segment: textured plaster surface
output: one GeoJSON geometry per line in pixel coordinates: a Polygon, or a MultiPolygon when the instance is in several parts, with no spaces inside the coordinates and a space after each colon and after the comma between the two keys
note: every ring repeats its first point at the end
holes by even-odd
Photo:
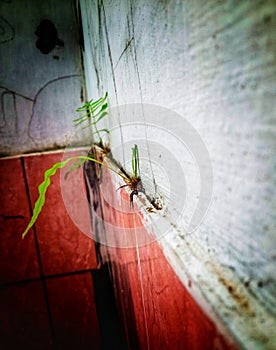
{"type": "MultiPolygon", "coordinates": [[[[76,115],[75,109],[81,105],[84,99],[83,84],[83,75],[81,61],[81,52],[79,44],[78,29],[74,1],[49,1],[38,4],[34,1],[17,0],[13,1],[2,1],[0,5],[1,16],[0,21],[1,30],[0,39],[0,155],[18,154],[23,152],[38,151],[45,149],[54,149],[66,146],[74,130],[72,121],[76,115]],[[43,54],[36,46],[37,37],[35,33],[40,22],[45,19],[50,20],[55,26],[59,39],[64,43],[55,46],[48,54],[43,54]]],[[[74,141],[78,141],[76,136],[74,141]]]]}
{"type": "MultiPolygon", "coordinates": [[[[274,337],[276,308],[275,295],[275,189],[276,179],[275,144],[276,42],[275,1],[155,1],[125,1],[120,2],[102,1],[95,2],[81,1],[82,16],[85,41],[85,52],[84,59],[89,97],[97,97],[108,91],[111,106],[140,102],[164,106],[179,113],[184,118],[198,131],[209,152],[213,167],[213,199],[205,220],[193,235],[186,236],[181,227],[171,231],[161,242],[168,258],[183,282],[187,284],[190,277],[198,286],[191,290],[204,307],[219,317],[245,348],[273,348],[276,341],[274,337]]],[[[174,150],[160,132],[159,143],[174,155],[174,150]]],[[[189,172],[189,163],[186,175],[187,183],[193,184],[196,180],[193,172],[189,172]]],[[[122,139],[127,139],[129,135],[121,135],[122,139]]]]}

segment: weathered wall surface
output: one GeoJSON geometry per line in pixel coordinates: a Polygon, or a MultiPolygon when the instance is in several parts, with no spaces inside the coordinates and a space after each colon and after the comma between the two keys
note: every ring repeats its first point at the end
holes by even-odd
{"type": "MultiPolygon", "coordinates": [[[[0,92],[1,96],[0,121],[0,153],[6,155],[38,150],[62,147],[66,145],[69,137],[73,130],[73,119],[75,112],[85,98],[83,88],[83,76],[76,15],[75,1],[41,1],[38,6],[37,1],[14,0],[16,1],[2,1],[0,5],[1,16],[0,21],[1,30],[0,39],[0,92]],[[50,20],[56,27],[59,41],[49,53],[43,53],[35,46],[38,37],[35,33],[41,21],[46,19],[50,20]]],[[[51,39],[51,34],[47,32],[46,41],[51,39]]]]}
{"type": "MultiPolygon", "coordinates": [[[[276,311],[275,292],[275,186],[276,182],[275,161],[275,144],[276,42],[275,1],[142,1],[126,1],[115,2],[107,1],[80,1],[81,5],[85,42],[85,64],[89,97],[97,97],[108,91],[111,106],[138,102],[151,103],[176,111],[198,131],[209,152],[213,167],[213,199],[205,220],[194,234],[186,236],[181,223],[160,241],[168,258],[185,285],[191,278],[195,283],[190,291],[207,311],[212,309],[245,347],[273,348],[275,344],[274,332],[276,311]]],[[[170,154],[174,153],[163,134],[153,136],[170,154]]],[[[186,171],[185,178],[188,187],[196,182],[193,172],[186,171]]],[[[121,140],[134,138],[122,130],[121,140]]],[[[118,138],[111,136],[111,146],[118,143],[118,138]]],[[[117,122],[111,119],[111,127],[117,122]]],[[[122,153],[120,161],[124,162],[122,153]]]]}

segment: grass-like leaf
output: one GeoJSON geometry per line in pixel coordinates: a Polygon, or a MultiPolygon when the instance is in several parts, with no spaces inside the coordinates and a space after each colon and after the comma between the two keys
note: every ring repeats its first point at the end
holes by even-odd
{"type": "Polygon", "coordinates": [[[132,169],[133,177],[137,178],[138,177],[140,172],[139,162],[139,158],[138,145],[137,147],[136,143],[132,149],[132,169]]]}
{"type": "Polygon", "coordinates": [[[87,102],[82,106],[75,110],[78,112],[87,111],[85,110],[90,109],[91,113],[92,111],[96,111],[97,108],[106,101],[108,95],[106,91],[106,93],[105,96],[95,101],[94,102],[92,98],[91,100],[87,102]]]}
{"type": "MultiPolygon", "coordinates": [[[[68,163],[73,160],[79,160],[73,164],[72,164],[65,176],[66,179],[69,173],[77,168],[81,165],[87,160],[89,160],[99,164],[104,165],[103,163],[91,157],[83,156],[79,156],[75,157],[69,158],[64,161],[54,164],[51,168],[45,171],[44,176],[44,181],[39,185],[38,189],[39,193],[39,197],[36,202],[33,210],[33,214],[29,223],[22,235],[23,239],[27,233],[36,221],[44,205],[45,201],[45,195],[48,188],[51,183],[51,176],[55,175],[58,169],[63,168],[68,163]]],[[[87,112],[74,120],[75,126],[77,126],[85,122],[88,122],[88,124],[82,128],[93,126],[95,130],[91,135],[97,134],[99,138],[99,143],[103,146],[103,142],[101,137],[101,133],[109,133],[109,130],[105,129],[97,130],[97,123],[107,115],[107,110],[108,106],[107,99],[108,95],[106,91],[105,96],[95,101],[91,100],[86,103],[75,111],[80,112],[87,112]]],[[[123,176],[120,173],[116,173],[121,176],[123,176]]],[[[111,170],[116,172],[115,170],[110,168],[111,170]]]]}
{"type": "Polygon", "coordinates": [[[77,156],[69,158],[62,162],[55,163],[51,168],[45,171],[44,176],[44,181],[38,186],[39,197],[36,202],[33,210],[33,214],[29,223],[22,235],[23,240],[28,232],[32,227],[36,221],[45,203],[45,196],[48,188],[51,183],[51,177],[56,174],[57,170],[65,167],[69,162],[75,160],[79,160],[73,164],[70,169],[74,170],[76,168],[87,160],[92,161],[96,163],[106,167],[112,171],[116,173],[125,180],[125,177],[119,172],[118,172],[102,162],[94,158],[86,156],[77,156]]]}
{"type": "MultiPolygon", "coordinates": [[[[108,113],[107,114],[108,104],[107,99],[108,95],[106,91],[105,96],[95,101],[91,100],[86,103],[82,106],[77,109],[76,111],[81,113],[85,112],[85,114],[83,114],[79,117],[73,120],[74,123],[76,127],[80,125],[81,124],[86,124],[81,128],[84,129],[92,126],[95,131],[92,135],[96,134],[98,137],[99,143],[103,143],[102,139],[101,134],[97,127],[98,122],[104,118],[108,113]]],[[[106,129],[102,129],[101,132],[105,132],[106,129]]]]}
{"type": "Polygon", "coordinates": [[[88,109],[91,114],[93,114],[99,107],[105,103],[108,96],[107,92],[104,97],[97,99],[99,100],[93,101],[93,99],[89,101],[82,106],[75,110],[78,112],[87,111],[88,109]]]}
{"type": "Polygon", "coordinates": [[[49,169],[45,171],[44,176],[44,181],[38,186],[39,197],[36,202],[33,210],[33,214],[31,219],[27,227],[23,233],[22,236],[23,239],[36,221],[44,205],[46,192],[48,188],[51,183],[51,176],[55,175],[58,169],[65,167],[67,163],[68,163],[73,160],[81,160],[86,161],[84,160],[89,160],[99,164],[103,165],[103,163],[93,158],[85,156],[75,156],[77,157],[73,157],[69,158],[62,162],[59,162],[55,164],[49,169]]]}
{"type": "Polygon", "coordinates": [[[66,181],[66,178],[67,180],[69,174],[73,171],[78,168],[82,165],[84,164],[85,160],[86,159],[80,159],[80,160],[72,164],[69,169],[66,173],[64,177],[66,181]]]}

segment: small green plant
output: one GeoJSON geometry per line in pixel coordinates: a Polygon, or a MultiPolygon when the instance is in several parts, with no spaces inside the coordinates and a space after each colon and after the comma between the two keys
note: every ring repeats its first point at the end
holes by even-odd
{"type": "MultiPolygon", "coordinates": [[[[76,112],[81,113],[81,116],[73,120],[75,127],[82,125],[82,129],[85,129],[91,126],[92,132],[90,136],[92,137],[96,135],[98,141],[94,141],[93,144],[98,146],[101,150],[103,158],[110,152],[110,147],[103,142],[102,134],[109,134],[109,130],[105,128],[99,130],[97,126],[98,122],[108,115],[108,103],[107,101],[108,95],[107,91],[104,96],[95,101],[92,99],[76,110],[76,112]]],[[[65,180],[71,172],[76,169],[83,165],[86,159],[81,159],[76,162],[72,164],[68,171],[65,175],[65,180]]],[[[92,154],[92,158],[96,157],[96,155],[92,154]]]]}
{"type": "Polygon", "coordinates": [[[133,205],[133,199],[134,195],[138,195],[140,191],[142,193],[146,192],[145,191],[140,177],[140,171],[139,156],[138,145],[137,147],[136,143],[132,149],[132,175],[127,177],[124,177],[126,184],[119,187],[118,190],[124,187],[128,187],[131,191],[130,198],[130,203],[132,207],[133,205]]]}
{"type": "Polygon", "coordinates": [[[79,162],[90,161],[94,162],[102,166],[106,167],[120,176],[126,183],[125,185],[119,187],[119,189],[127,186],[132,191],[130,195],[130,203],[133,207],[133,196],[138,194],[140,192],[144,192],[140,176],[138,176],[139,163],[139,159],[138,148],[136,144],[132,149],[132,176],[128,175],[125,170],[120,172],[115,170],[103,162],[99,161],[94,158],[86,156],[78,156],[69,158],[62,162],[55,163],[51,168],[45,171],[44,176],[44,180],[38,187],[39,197],[36,202],[33,210],[33,214],[29,223],[26,229],[22,234],[23,239],[36,221],[45,203],[46,192],[51,183],[51,177],[56,174],[57,170],[63,168],[70,162],[74,160],[78,160],[78,162],[73,164],[72,168],[76,169],[75,164],[79,164],[79,162]]]}
{"type": "Polygon", "coordinates": [[[51,183],[51,177],[55,175],[58,169],[64,168],[69,163],[75,161],[71,166],[65,176],[65,179],[70,172],[82,165],[87,161],[91,161],[107,168],[119,175],[126,183],[125,185],[119,187],[119,189],[127,186],[131,190],[130,201],[131,206],[133,206],[133,199],[134,195],[138,195],[139,192],[144,192],[144,190],[140,176],[139,155],[137,144],[132,149],[132,175],[129,175],[127,171],[113,158],[108,146],[104,145],[101,135],[101,133],[108,133],[110,132],[106,129],[97,130],[97,123],[107,115],[107,109],[108,105],[107,100],[107,92],[104,97],[96,101],[91,100],[81,107],[77,109],[78,112],[82,112],[86,111],[86,113],[74,120],[76,126],[86,123],[84,127],[93,126],[96,131],[92,133],[98,135],[98,142],[96,144],[101,150],[104,156],[102,156],[102,161],[98,160],[96,154],[91,156],[82,156],[82,155],[69,158],[62,162],[59,162],[55,164],[49,169],[44,172],[44,180],[38,187],[39,196],[33,209],[33,214],[29,223],[22,235],[23,239],[35,223],[45,203],[46,195],[47,190],[51,183]],[[110,161],[119,171],[116,170],[104,162],[104,157],[108,157],[110,161]]]}
{"type": "Polygon", "coordinates": [[[23,239],[36,221],[44,205],[46,192],[48,188],[51,183],[51,176],[55,175],[57,170],[62,168],[66,166],[66,164],[74,160],[92,161],[99,164],[103,165],[103,163],[98,161],[95,159],[90,157],[84,156],[75,156],[77,157],[72,157],[65,160],[66,161],[56,163],[49,169],[45,171],[44,176],[44,180],[38,187],[39,197],[36,202],[33,210],[33,214],[29,223],[27,227],[23,233],[22,232],[22,237],[23,239]]]}
{"type": "MultiPolygon", "coordinates": [[[[107,100],[108,95],[107,93],[102,97],[95,101],[91,100],[84,104],[83,106],[79,107],[76,111],[83,114],[81,116],[73,120],[76,127],[82,124],[82,128],[92,127],[96,131],[92,132],[92,136],[96,134],[98,139],[98,146],[106,151],[108,147],[104,145],[102,137],[102,133],[109,133],[109,130],[105,129],[98,130],[97,123],[104,118],[107,114],[108,105],[107,100]]],[[[39,197],[36,202],[33,210],[33,214],[29,223],[22,235],[23,239],[36,221],[45,203],[45,196],[48,188],[51,183],[51,177],[56,174],[56,171],[66,166],[70,162],[78,160],[74,163],[73,163],[64,177],[66,178],[70,172],[76,169],[80,166],[84,164],[85,161],[92,161],[101,165],[105,165],[94,157],[82,156],[77,156],[69,158],[62,162],[59,162],[55,164],[49,169],[45,171],[44,176],[44,180],[38,187],[39,197]]]]}
{"type": "Polygon", "coordinates": [[[140,175],[140,165],[139,158],[138,145],[137,147],[136,143],[132,149],[132,169],[133,177],[138,178],[140,175]]]}
{"type": "Polygon", "coordinates": [[[97,136],[97,141],[98,146],[104,149],[105,148],[104,143],[102,138],[102,134],[109,134],[109,130],[105,128],[98,130],[97,124],[108,114],[107,110],[108,108],[108,104],[107,99],[108,95],[107,91],[103,97],[95,101],[93,99],[89,101],[82,106],[77,109],[76,111],[83,114],[81,116],[73,120],[76,127],[82,124],[82,129],[90,127],[96,130],[91,134],[97,136]]]}

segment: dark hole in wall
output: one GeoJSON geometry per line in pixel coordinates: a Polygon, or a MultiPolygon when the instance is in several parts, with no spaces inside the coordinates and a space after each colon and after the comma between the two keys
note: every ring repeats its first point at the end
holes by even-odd
{"type": "Polygon", "coordinates": [[[64,42],[58,38],[58,33],[56,28],[53,22],[47,19],[45,19],[40,22],[35,32],[35,35],[39,37],[38,38],[36,42],[36,46],[43,54],[47,54],[53,50],[57,45],[62,46],[64,46],[64,42]]]}

